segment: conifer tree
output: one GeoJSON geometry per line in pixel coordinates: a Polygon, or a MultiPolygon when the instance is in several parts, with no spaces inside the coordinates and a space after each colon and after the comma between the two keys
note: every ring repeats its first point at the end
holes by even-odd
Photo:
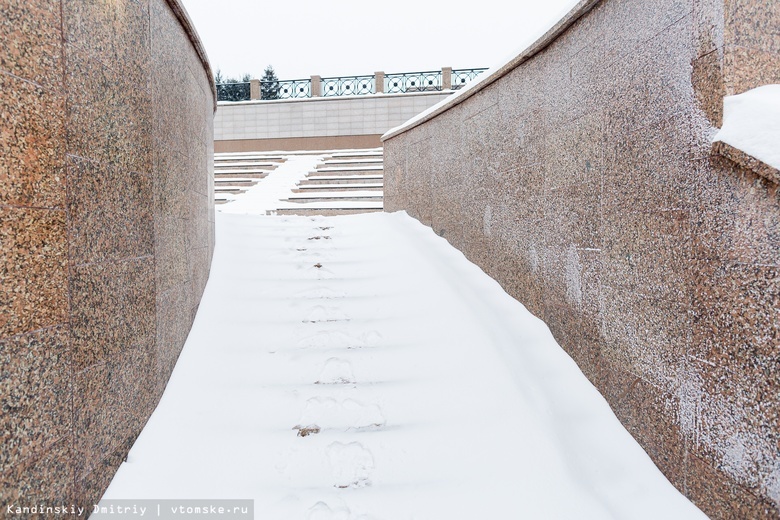
{"type": "Polygon", "coordinates": [[[279,81],[272,66],[270,65],[265,68],[264,73],[261,79],[260,87],[261,91],[261,99],[266,100],[279,99],[279,81]]]}

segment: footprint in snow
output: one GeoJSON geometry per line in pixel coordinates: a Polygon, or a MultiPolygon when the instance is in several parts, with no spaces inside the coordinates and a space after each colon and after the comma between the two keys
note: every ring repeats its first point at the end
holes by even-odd
{"type": "Polygon", "coordinates": [[[303,321],[303,323],[339,322],[349,321],[350,317],[336,308],[326,308],[323,306],[317,306],[311,310],[303,321]]]}
{"type": "Polygon", "coordinates": [[[314,334],[305,336],[297,342],[299,346],[306,348],[356,348],[364,344],[361,338],[346,333],[341,331],[320,331],[314,334]]]}
{"type": "Polygon", "coordinates": [[[344,349],[352,350],[368,347],[376,347],[382,340],[382,335],[377,331],[370,331],[357,335],[353,335],[340,331],[319,331],[317,333],[303,337],[297,342],[300,347],[305,348],[321,348],[344,349]]]}
{"type": "Polygon", "coordinates": [[[323,429],[354,430],[367,430],[380,428],[387,424],[379,406],[375,404],[364,404],[353,399],[346,399],[341,401],[328,397],[313,397],[308,400],[298,424],[295,428],[299,430],[299,436],[301,430],[306,428],[317,429],[317,433],[323,429]]]}
{"type": "Polygon", "coordinates": [[[359,442],[353,442],[346,444],[339,442],[334,442],[325,449],[334,479],[334,486],[341,489],[366,487],[371,485],[370,476],[375,466],[372,453],[359,442]]]}
{"type": "Polygon", "coordinates": [[[353,373],[351,364],[345,360],[333,357],[327,360],[324,367],[321,372],[318,379],[314,384],[348,384],[355,383],[355,379],[353,373]]]}
{"type": "Polygon", "coordinates": [[[315,264],[309,264],[308,266],[300,265],[296,268],[305,272],[307,278],[311,279],[322,280],[332,279],[336,276],[334,272],[328,268],[323,266],[319,261],[315,264]]]}
{"type": "Polygon", "coordinates": [[[378,518],[373,516],[364,514],[355,515],[346,505],[330,507],[326,502],[318,502],[308,510],[306,520],[379,520],[378,518]]]}
{"type": "Polygon", "coordinates": [[[338,291],[325,287],[317,287],[315,288],[309,289],[296,293],[294,297],[306,299],[336,299],[345,298],[347,294],[342,291],[338,291]]]}
{"type": "Polygon", "coordinates": [[[319,502],[308,510],[307,520],[351,520],[352,515],[349,508],[336,506],[335,510],[333,509],[323,502],[319,502]]]}

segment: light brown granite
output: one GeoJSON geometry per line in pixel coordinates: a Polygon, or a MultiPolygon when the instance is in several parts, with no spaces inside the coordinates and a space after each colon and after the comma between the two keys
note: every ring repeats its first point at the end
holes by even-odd
{"type": "Polygon", "coordinates": [[[0,505],[92,505],[98,500],[158,401],[185,340],[207,280],[214,246],[213,183],[213,115],[216,103],[211,71],[190,21],[176,0],[0,0],[0,144],[3,150],[0,168],[0,400],[1,411],[0,505]]]}

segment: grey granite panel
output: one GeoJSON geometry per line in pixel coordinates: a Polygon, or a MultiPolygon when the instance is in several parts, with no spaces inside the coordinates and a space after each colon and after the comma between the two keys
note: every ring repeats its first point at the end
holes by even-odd
{"type": "Polygon", "coordinates": [[[549,325],[556,338],[609,401],[617,415],[671,481],[714,518],[777,518],[780,513],[776,473],[779,463],[780,382],[776,378],[779,341],[780,202],[772,171],[727,151],[712,151],[711,138],[722,117],[723,96],[780,80],[778,3],[759,0],[603,0],[530,58],[509,68],[493,83],[417,125],[393,133],[385,142],[386,210],[404,209],[445,237],[549,325]]]}

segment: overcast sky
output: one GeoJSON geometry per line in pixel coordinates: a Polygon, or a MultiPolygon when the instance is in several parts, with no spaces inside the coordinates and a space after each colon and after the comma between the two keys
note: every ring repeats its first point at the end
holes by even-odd
{"type": "Polygon", "coordinates": [[[437,70],[444,66],[459,68],[489,67],[504,59],[542,25],[548,26],[565,12],[574,0],[482,0],[467,3],[468,9],[460,2],[435,2],[424,0],[394,0],[390,1],[362,0],[274,0],[182,0],[207,50],[213,70],[220,69],[226,76],[239,76],[246,72],[259,78],[267,65],[272,65],[280,79],[297,79],[312,76],[366,75],[381,70],[387,73],[437,70]]]}

